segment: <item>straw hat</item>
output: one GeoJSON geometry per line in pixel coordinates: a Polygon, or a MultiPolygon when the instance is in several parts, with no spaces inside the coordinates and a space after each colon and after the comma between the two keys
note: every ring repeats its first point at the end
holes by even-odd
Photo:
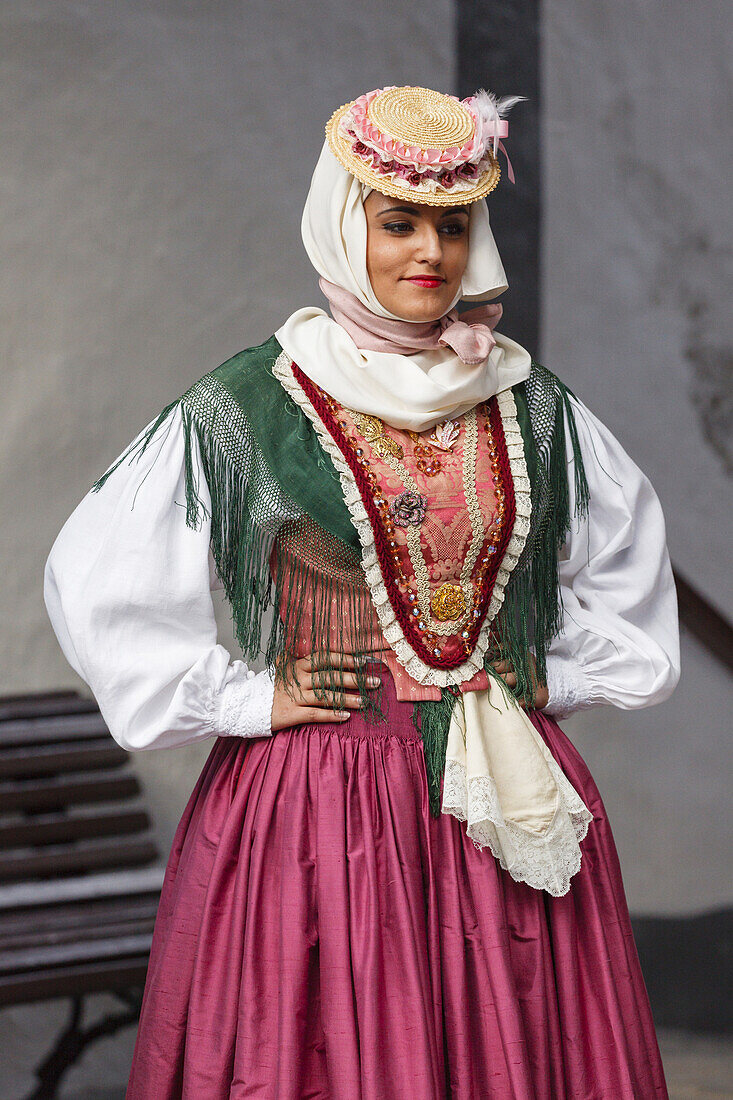
{"type": "Polygon", "coordinates": [[[376,89],[335,110],[326,127],[326,136],[330,149],[345,168],[363,183],[386,195],[431,205],[465,205],[485,197],[497,186],[501,173],[497,158],[497,148],[504,150],[500,139],[507,136],[508,125],[502,114],[521,97],[510,97],[500,100],[483,90],[465,100],[421,87],[407,86],[376,89]]]}

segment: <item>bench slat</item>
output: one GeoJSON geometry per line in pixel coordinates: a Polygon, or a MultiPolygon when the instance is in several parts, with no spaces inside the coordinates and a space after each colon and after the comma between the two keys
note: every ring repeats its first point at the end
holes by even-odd
{"type": "Polygon", "coordinates": [[[39,852],[28,852],[22,849],[0,854],[0,884],[40,878],[46,878],[104,869],[131,867],[153,862],[157,857],[157,849],[151,838],[145,837],[123,840],[115,838],[97,843],[76,844],[72,846],[55,846],[39,852]]]}
{"type": "Polygon", "coordinates": [[[96,738],[76,744],[64,742],[24,747],[14,747],[10,750],[0,751],[0,782],[12,779],[23,779],[67,772],[77,772],[118,767],[129,762],[128,754],[107,734],[104,738],[96,738]]]}
{"type": "Polygon", "coordinates": [[[150,913],[146,919],[121,920],[116,924],[109,922],[102,928],[86,928],[82,930],[67,928],[56,933],[33,937],[29,936],[0,942],[0,972],[4,963],[15,956],[30,951],[59,949],[65,946],[71,948],[81,943],[88,945],[98,941],[115,939],[120,942],[139,936],[148,936],[152,933],[155,913],[150,913]]]}
{"type": "Polygon", "coordinates": [[[80,814],[73,811],[67,814],[45,814],[34,818],[4,823],[0,820],[0,851],[8,848],[31,847],[113,835],[123,836],[145,831],[151,826],[149,815],[142,809],[133,808],[112,811],[80,814]]]}
{"type": "Polygon", "coordinates": [[[81,696],[78,692],[71,690],[63,690],[32,695],[0,696],[0,721],[60,715],[71,713],[76,714],[99,710],[94,699],[81,696]]]}
{"type": "Polygon", "coordinates": [[[107,929],[124,927],[131,931],[146,931],[152,928],[158,905],[158,894],[131,899],[126,898],[112,902],[94,903],[36,911],[31,914],[0,914],[0,950],[30,946],[39,946],[72,939],[97,938],[111,935],[107,929]]]}
{"type": "Polygon", "coordinates": [[[74,713],[65,715],[45,717],[37,719],[19,719],[0,722],[0,746],[7,747],[15,745],[40,744],[65,740],[89,739],[93,737],[110,736],[106,725],[97,708],[89,712],[82,714],[74,713]]]}
{"type": "Polygon", "coordinates": [[[143,955],[120,960],[107,960],[97,963],[84,963],[76,966],[60,967],[23,974],[0,977],[0,1007],[46,1000],[52,998],[115,990],[127,990],[144,985],[148,962],[148,950],[143,955]]]}
{"type": "Polygon", "coordinates": [[[112,801],[131,797],[140,793],[140,786],[134,773],[115,774],[96,773],[88,776],[83,775],[38,781],[21,781],[11,784],[0,784],[0,806],[5,813],[21,810],[28,811],[37,811],[77,804],[86,804],[112,801]]]}
{"type": "Polygon", "coordinates": [[[10,884],[0,889],[0,913],[7,911],[82,902],[97,899],[123,898],[128,895],[160,892],[165,868],[160,864],[151,867],[117,872],[104,873],[61,880],[57,882],[43,882],[10,884]]]}
{"type": "Polygon", "coordinates": [[[95,962],[110,959],[118,960],[130,956],[140,955],[150,950],[151,935],[147,933],[92,941],[65,943],[49,946],[25,948],[18,951],[13,950],[0,952],[0,978],[6,975],[16,974],[26,971],[64,965],[76,965],[83,962],[95,962]]]}

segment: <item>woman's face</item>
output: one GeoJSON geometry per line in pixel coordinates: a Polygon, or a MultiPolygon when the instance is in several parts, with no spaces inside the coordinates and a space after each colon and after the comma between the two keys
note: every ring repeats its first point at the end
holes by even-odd
{"type": "Polygon", "coordinates": [[[448,311],[458,291],[467,262],[469,243],[468,234],[469,212],[467,207],[446,208],[424,205],[416,205],[372,191],[364,202],[367,227],[367,269],[372,288],[380,303],[390,312],[408,321],[419,322],[437,320],[448,311]]]}

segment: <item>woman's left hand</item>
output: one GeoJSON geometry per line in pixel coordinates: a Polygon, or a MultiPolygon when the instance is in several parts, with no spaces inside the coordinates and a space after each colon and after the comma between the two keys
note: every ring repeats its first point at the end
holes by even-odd
{"type": "MultiPolygon", "coordinates": [[[[547,685],[537,683],[536,665],[534,656],[530,653],[530,660],[534,679],[537,684],[533,699],[529,699],[525,696],[517,699],[522,707],[528,708],[541,709],[545,707],[550,700],[547,685]]],[[[515,672],[510,662],[506,660],[491,661],[493,667],[501,676],[507,686],[512,688],[516,687],[517,679],[515,672]]]]}

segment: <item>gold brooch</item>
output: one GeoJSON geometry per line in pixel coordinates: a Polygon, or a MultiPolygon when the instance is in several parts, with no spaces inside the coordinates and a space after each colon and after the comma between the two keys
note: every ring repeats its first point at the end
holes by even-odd
{"type": "Polygon", "coordinates": [[[404,454],[403,447],[385,434],[383,422],[377,417],[369,414],[365,414],[352,411],[352,416],[366,442],[370,443],[378,453],[384,454],[385,452],[397,458],[402,458],[404,454]]]}
{"type": "Polygon", "coordinates": [[[434,617],[440,621],[449,621],[457,619],[466,611],[466,599],[461,586],[446,582],[439,587],[433,595],[430,602],[430,608],[434,617]]]}

